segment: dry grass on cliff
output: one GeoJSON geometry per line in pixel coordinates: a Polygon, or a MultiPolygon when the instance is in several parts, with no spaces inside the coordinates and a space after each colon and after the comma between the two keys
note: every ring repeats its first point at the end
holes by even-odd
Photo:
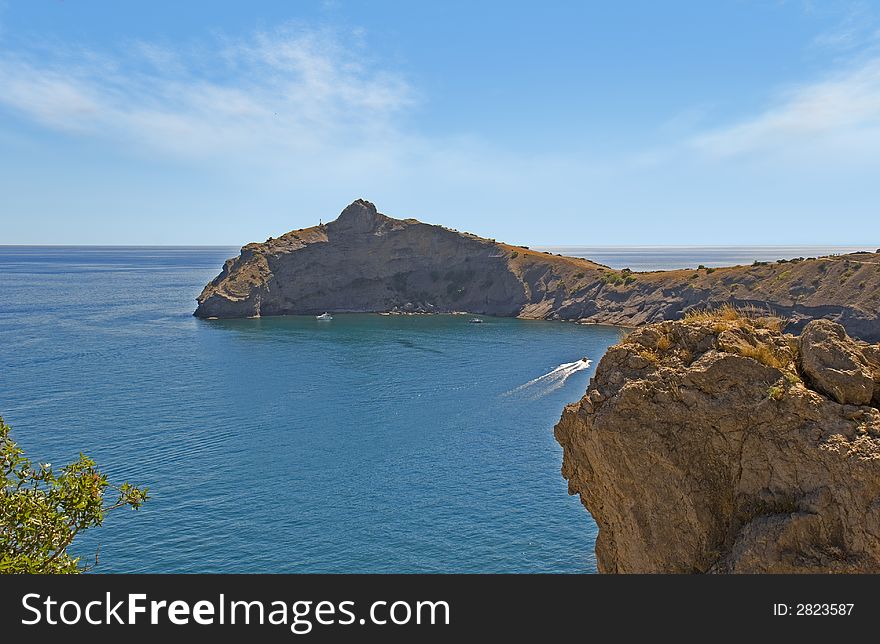
{"type": "MultiPolygon", "coordinates": [[[[773,333],[781,334],[785,324],[785,320],[777,316],[752,308],[742,308],[727,303],[715,309],[689,312],[685,317],[686,321],[709,323],[716,335],[730,330],[753,331],[759,329],[765,329],[773,333]]],[[[719,341],[719,348],[724,351],[753,359],[767,366],[784,371],[794,370],[795,350],[787,343],[778,344],[771,341],[758,341],[752,333],[752,342],[736,340],[719,341]]],[[[733,334],[734,339],[739,334],[733,334]]]]}
{"type": "Polygon", "coordinates": [[[760,344],[756,346],[746,345],[738,345],[734,347],[723,347],[728,353],[735,353],[744,357],[751,358],[767,366],[775,368],[784,371],[790,367],[793,363],[792,356],[782,352],[776,347],[764,344],[760,344]]]}
{"type": "Polygon", "coordinates": [[[659,327],[660,335],[638,334],[623,341],[632,344],[637,354],[651,364],[658,365],[668,358],[678,359],[684,364],[691,364],[695,354],[704,351],[694,344],[694,336],[682,331],[678,324],[692,325],[710,332],[716,337],[715,346],[719,351],[743,356],[787,373],[796,374],[795,362],[798,349],[781,335],[785,320],[762,311],[725,304],[717,308],[692,311],[686,314],[681,323],[668,323],[659,327]]]}
{"type": "Polygon", "coordinates": [[[783,334],[785,320],[762,311],[725,304],[717,308],[693,311],[687,313],[682,321],[659,323],[653,332],[635,331],[623,341],[648,363],[659,365],[668,359],[677,360],[686,365],[691,363],[696,356],[706,351],[708,345],[703,341],[708,333],[715,336],[711,346],[720,351],[752,359],[767,366],[775,368],[791,376],[791,381],[799,381],[796,364],[798,347],[791,337],[783,334]]]}
{"type": "Polygon", "coordinates": [[[740,307],[727,303],[715,308],[694,310],[686,312],[684,319],[690,322],[697,322],[712,323],[716,333],[733,328],[763,328],[777,333],[781,332],[785,324],[785,320],[770,313],[750,307],[740,307]]]}

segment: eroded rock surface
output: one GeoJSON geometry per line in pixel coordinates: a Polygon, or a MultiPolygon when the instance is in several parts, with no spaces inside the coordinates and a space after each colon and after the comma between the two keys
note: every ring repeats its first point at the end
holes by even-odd
{"type": "Polygon", "coordinates": [[[777,320],[751,320],[731,311],[652,325],[637,330],[604,355],[582,401],[567,406],[554,432],[564,451],[563,472],[572,494],[578,494],[599,525],[596,553],[600,572],[736,572],[880,572],[880,416],[874,391],[866,392],[867,382],[879,382],[878,347],[850,339],[839,325],[821,320],[809,323],[800,339],[780,332],[777,320]]]}
{"type": "Polygon", "coordinates": [[[808,324],[799,339],[800,365],[804,375],[815,389],[830,396],[842,404],[866,405],[872,400],[874,391],[874,378],[869,361],[862,348],[854,344],[840,325],[826,320],[817,320],[808,324]]]}

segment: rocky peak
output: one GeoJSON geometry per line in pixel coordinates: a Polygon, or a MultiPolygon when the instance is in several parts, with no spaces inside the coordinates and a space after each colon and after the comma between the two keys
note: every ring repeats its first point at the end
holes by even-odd
{"type": "Polygon", "coordinates": [[[337,219],[328,225],[337,230],[342,231],[363,233],[375,230],[381,222],[381,216],[373,203],[362,199],[357,199],[349,205],[342,211],[337,219]]]}

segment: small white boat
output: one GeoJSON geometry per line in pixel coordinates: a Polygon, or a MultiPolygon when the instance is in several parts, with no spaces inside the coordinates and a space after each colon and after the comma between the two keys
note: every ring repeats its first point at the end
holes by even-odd
{"type": "Polygon", "coordinates": [[[475,317],[476,318],[471,318],[469,321],[469,323],[476,324],[483,323],[483,320],[475,317]]]}
{"type": "Polygon", "coordinates": [[[333,319],[332,315],[326,312],[324,313],[316,316],[317,321],[318,320],[325,321],[329,321],[333,319]]]}

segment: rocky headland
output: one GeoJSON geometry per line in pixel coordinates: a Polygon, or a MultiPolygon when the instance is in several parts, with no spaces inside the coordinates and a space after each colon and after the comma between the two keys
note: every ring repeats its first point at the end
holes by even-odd
{"type": "Polygon", "coordinates": [[[783,333],[781,319],[748,316],[731,307],[639,328],[605,353],[582,401],[567,406],[554,432],[564,451],[562,473],[600,527],[595,550],[600,572],[623,573],[651,572],[700,573],[880,572],[880,347],[851,339],[841,325],[825,320],[811,321],[798,336],[783,333]]]}
{"type": "Polygon", "coordinates": [[[411,219],[395,219],[379,213],[372,203],[359,199],[345,208],[336,220],[244,246],[239,256],[227,261],[219,275],[207,285],[199,297],[195,316],[225,318],[332,312],[395,312],[436,313],[462,311],[478,314],[636,326],[681,317],[686,311],[728,303],[768,310],[789,320],[790,329],[797,330],[813,318],[828,318],[841,323],[852,336],[880,341],[880,253],[867,253],[713,269],[637,272],[612,269],[585,259],[566,257],[511,245],[411,219]]]}

